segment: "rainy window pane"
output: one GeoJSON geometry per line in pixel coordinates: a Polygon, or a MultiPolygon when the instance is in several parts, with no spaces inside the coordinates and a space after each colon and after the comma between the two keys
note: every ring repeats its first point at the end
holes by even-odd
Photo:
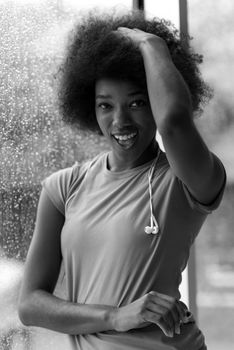
{"type": "MultiPolygon", "coordinates": [[[[234,132],[233,103],[234,99],[233,84],[234,68],[234,45],[232,40],[234,33],[233,19],[234,5],[233,0],[225,0],[216,2],[209,0],[202,2],[198,0],[188,1],[188,22],[190,35],[194,38],[192,44],[197,52],[204,55],[204,62],[201,67],[202,74],[214,90],[214,96],[210,104],[206,107],[204,115],[196,121],[198,128],[211,149],[220,157],[225,166],[227,173],[227,186],[224,197],[219,209],[209,216],[196,241],[196,270],[197,292],[196,298],[198,322],[205,335],[208,349],[217,350],[228,350],[232,348],[234,343],[234,336],[232,330],[234,326],[234,237],[233,233],[234,221],[233,213],[234,203],[234,155],[233,148],[234,132]]],[[[145,0],[146,15],[150,17],[154,16],[163,17],[170,20],[179,28],[178,7],[179,1],[169,0],[155,1],[145,0]]]]}
{"type": "Polygon", "coordinates": [[[197,277],[198,293],[197,298],[199,323],[206,336],[208,348],[215,350],[228,350],[232,348],[234,343],[234,335],[232,331],[234,327],[234,237],[233,233],[234,221],[233,211],[234,205],[234,157],[233,148],[234,132],[233,103],[234,99],[233,84],[234,68],[234,44],[232,39],[234,34],[233,18],[234,2],[229,0],[215,2],[211,0],[203,2],[194,0],[189,3],[189,17],[190,33],[194,38],[193,43],[197,51],[204,55],[204,62],[202,66],[202,72],[205,78],[214,89],[214,98],[207,107],[204,116],[197,121],[200,130],[210,147],[221,159],[226,167],[227,175],[227,185],[223,200],[219,209],[209,216],[198,237],[196,245],[197,277]]]}
{"type": "MultiPolygon", "coordinates": [[[[76,160],[81,162],[92,157],[101,151],[108,148],[102,137],[69,128],[62,123],[58,111],[56,96],[56,72],[63,57],[67,34],[75,20],[79,18],[80,2],[64,0],[42,0],[16,0],[14,1],[0,1],[0,72],[1,76],[0,85],[0,141],[0,223],[0,348],[5,350],[22,349],[51,349],[56,342],[55,348],[68,349],[61,340],[57,341],[57,334],[39,329],[28,330],[20,324],[16,312],[16,306],[19,286],[22,275],[23,266],[33,231],[38,199],[41,188],[40,181],[55,170],[71,166],[76,160]]],[[[131,7],[131,1],[108,1],[108,6],[115,6],[117,10],[123,10],[131,7]]],[[[102,1],[85,1],[85,9],[101,5],[102,1]]]]}
{"type": "MultiPolygon", "coordinates": [[[[83,161],[108,147],[102,138],[87,133],[74,131],[62,124],[58,112],[56,97],[56,83],[55,74],[63,56],[67,33],[77,18],[82,2],[82,10],[99,5],[105,7],[115,7],[119,10],[132,7],[132,0],[126,1],[32,0],[0,1],[0,72],[1,76],[0,85],[0,241],[0,349],[9,350],[48,350],[54,348],[69,349],[58,334],[40,329],[26,329],[19,322],[16,313],[17,294],[24,262],[33,231],[38,198],[41,187],[40,181],[50,173],[73,164],[74,160],[83,161]]],[[[191,33],[195,38],[194,43],[198,51],[206,56],[202,72],[215,89],[215,97],[205,115],[198,124],[210,146],[223,160],[228,172],[228,185],[222,206],[217,212],[209,218],[198,239],[197,246],[198,302],[198,314],[201,327],[207,335],[208,343],[213,350],[224,350],[231,349],[234,342],[233,333],[229,331],[234,327],[233,312],[234,308],[233,261],[234,251],[233,230],[234,166],[233,151],[233,111],[232,103],[234,99],[232,85],[234,50],[231,41],[233,29],[233,18],[234,4],[232,0],[215,2],[208,0],[202,5],[199,0],[189,1],[189,21],[191,33]]],[[[169,18],[178,26],[178,2],[173,0],[163,0],[163,6],[159,6],[156,11],[152,6],[159,2],[149,0],[145,2],[147,15],[169,18]]]]}

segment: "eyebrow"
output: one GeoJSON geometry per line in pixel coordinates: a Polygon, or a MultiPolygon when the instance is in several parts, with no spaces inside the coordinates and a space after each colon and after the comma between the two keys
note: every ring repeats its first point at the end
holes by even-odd
{"type": "MultiPolygon", "coordinates": [[[[145,95],[145,93],[141,90],[136,90],[138,91],[134,91],[127,94],[127,96],[131,96],[130,97],[132,96],[142,94],[140,95],[145,95]]],[[[96,97],[96,99],[101,98],[112,98],[112,96],[108,94],[98,94],[96,97]]]]}

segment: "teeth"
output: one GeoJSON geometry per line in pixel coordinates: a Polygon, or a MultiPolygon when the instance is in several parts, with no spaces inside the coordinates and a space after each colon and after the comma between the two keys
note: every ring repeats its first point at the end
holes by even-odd
{"type": "Polygon", "coordinates": [[[122,141],[126,141],[125,140],[133,138],[135,136],[136,136],[137,133],[132,133],[128,135],[114,135],[115,138],[122,141]]]}

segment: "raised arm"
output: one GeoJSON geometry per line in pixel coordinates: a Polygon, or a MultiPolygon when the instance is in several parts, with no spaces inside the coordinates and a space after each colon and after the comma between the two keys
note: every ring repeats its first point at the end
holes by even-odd
{"type": "Polygon", "coordinates": [[[168,160],[172,170],[176,176],[182,180],[189,190],[193,197],[203,204],[208,204],[212,203],[218,194],[224,182],[225,173],[222,166],[216,157],[210,152],[194,124],[192,116],[192,106],[190,92],[184,80],[171,59],[170,53],[164,40],[154,35],[146,33],[137,29],[119,28],[118,31],[123,35],[131,39],[139,48],[142,54],[144,62],[146,74],[148,91],[152,112],[159,132],[162,138],[168,160]]]}

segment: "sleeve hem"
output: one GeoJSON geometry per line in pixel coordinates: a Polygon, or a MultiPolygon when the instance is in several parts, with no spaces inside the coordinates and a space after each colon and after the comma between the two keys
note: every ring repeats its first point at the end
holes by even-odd
{"type": "Polygon", "coordinates": [[[59,211],[64,217],[65,213],[65,212],[63,207],[59,205],[55,198],[53,196],[51,192],[52,191],[49,191],[45,183],[45,181],[44,179],[41,183],[43,188],[46,192],[48,196],[49,197],[53,204],[59,211]]]}
{"type": "Polygon", "coordinates": [[[222,199],[226,183],[226,172],[224,167],[221,161],[219,161],[223,169],[224,173],[224,178],[223,183],[218,193],[214,199],[210,204],[204,204],[200,203],[197,199],[195,199],[189,191],[185,184],[181,182],[187,199],[192,208],[204,214],[209,214],[213,211],[217,209],[222,199]]]}

